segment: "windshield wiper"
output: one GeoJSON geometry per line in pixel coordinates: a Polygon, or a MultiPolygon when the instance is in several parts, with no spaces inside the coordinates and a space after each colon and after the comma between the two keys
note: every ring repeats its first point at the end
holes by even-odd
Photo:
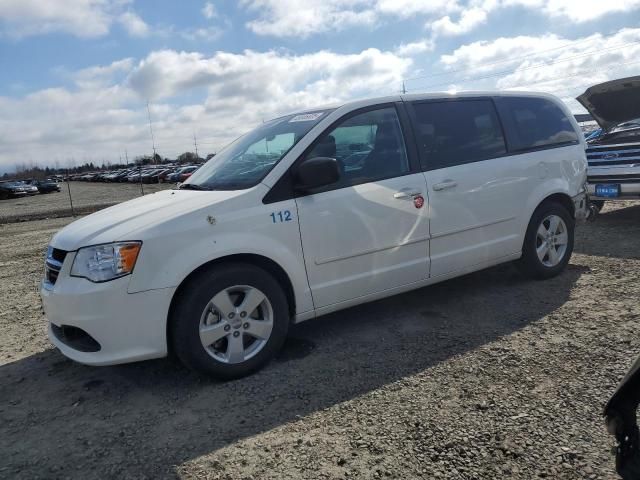
{"type": "Polygon", "coordinates": [[[212,189],[210,188],[195,184],[183,184],[178,187],[180,189],[188,190],[205,191],[209,191],[212,189]]]}

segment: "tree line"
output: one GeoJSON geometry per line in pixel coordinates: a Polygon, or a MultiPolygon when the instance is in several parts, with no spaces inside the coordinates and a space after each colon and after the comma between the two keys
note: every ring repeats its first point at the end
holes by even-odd
{"type": "Polygon", "coordinates": [[[215,156],[215,154],[208,154],[204,159],[191,152],[184,152],[175,159],[163,158],[156,153],[155,156],[148,155],[135,157],[133,161],[128,163],[119,163],[104,162],[100,165],[92,161],[81,164],[68,167],[61,167],[58,161],[54,162],[54,166],[41,167],[33,162],[18,164],[14,173],[5,172],[2,176],[2,180],[21,179],[31,178],[36,179],[43,179],[51,176],[58,175],[79,174],[87,172],[92,172],[108,170],[120,170],[136,166],[159,165],[171,163],[187,164],[200,163],[206,161],[215,156]]]}

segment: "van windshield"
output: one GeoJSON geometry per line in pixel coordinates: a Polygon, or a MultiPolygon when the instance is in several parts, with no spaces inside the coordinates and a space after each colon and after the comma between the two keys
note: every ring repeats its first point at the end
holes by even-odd
{"type": "Polygon", "coordinates": [[[322,119],[330,112],[325,110],[307,113],[285,116],[265,123],[239,138],[225,148],[192,175],[180,188],[194,190],[237,190],[246,189],[254,186],[261,181],[278,162],[322,119]]]}

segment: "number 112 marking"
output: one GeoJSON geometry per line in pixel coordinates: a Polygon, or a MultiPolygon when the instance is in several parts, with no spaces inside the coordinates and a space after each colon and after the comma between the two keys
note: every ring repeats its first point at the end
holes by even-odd
{"type": "Polygon", "coordinates": [[[271,213],[270,215],[272,219],[273,223],[279,223],[292,221],[292,215],[290,211],[288,210],[284,210],[286,211],[282,211],[271,213]]]}

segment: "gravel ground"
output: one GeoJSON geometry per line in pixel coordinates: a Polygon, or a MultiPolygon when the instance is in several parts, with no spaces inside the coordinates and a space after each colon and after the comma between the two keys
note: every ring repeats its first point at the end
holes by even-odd
{"type": "MultiPolygon", "coordinates": [[[[4,200],[0,200],[0,224],[30,220],[58,217],[66,217],[71,215],[69,195],[66,183],[60,183],[61,192],[31,196],[21,198],[4,200]]],[[[74,207],[76,213],[89,213],[128,200],[135,198],[141,195],[140,185],[129,183],[103,183],[81,182],[76,181],[69,184],[74,207]]],[[[150,185],[144,184],[143,188],[144,194],[153,193],[160,190],[174,187],[174,184],[154,184],[150,185]]]]}
{"type": "Polygon", "coordinates": [[[640,203],[607,207],[596,223],[579,226],[575,254],[566,273],[547,282],[525,281],[509,264],[338,313],[293,327],[292,337],[279,359],[254,376],[225,384],[192,374],[168,359],[115,367],[91,368],[70,362],[48,345],[36,290],[42,271],[42,256],[50,236],[69,221],[64,218],[0,226],[0,476],[4,478],[201,478],[222,479],[377,478],[480,479],[496,478],[613,479],[612,438],[605,434],[601,413],[603,404],[640,350],[640,282],[640,203]]]}

